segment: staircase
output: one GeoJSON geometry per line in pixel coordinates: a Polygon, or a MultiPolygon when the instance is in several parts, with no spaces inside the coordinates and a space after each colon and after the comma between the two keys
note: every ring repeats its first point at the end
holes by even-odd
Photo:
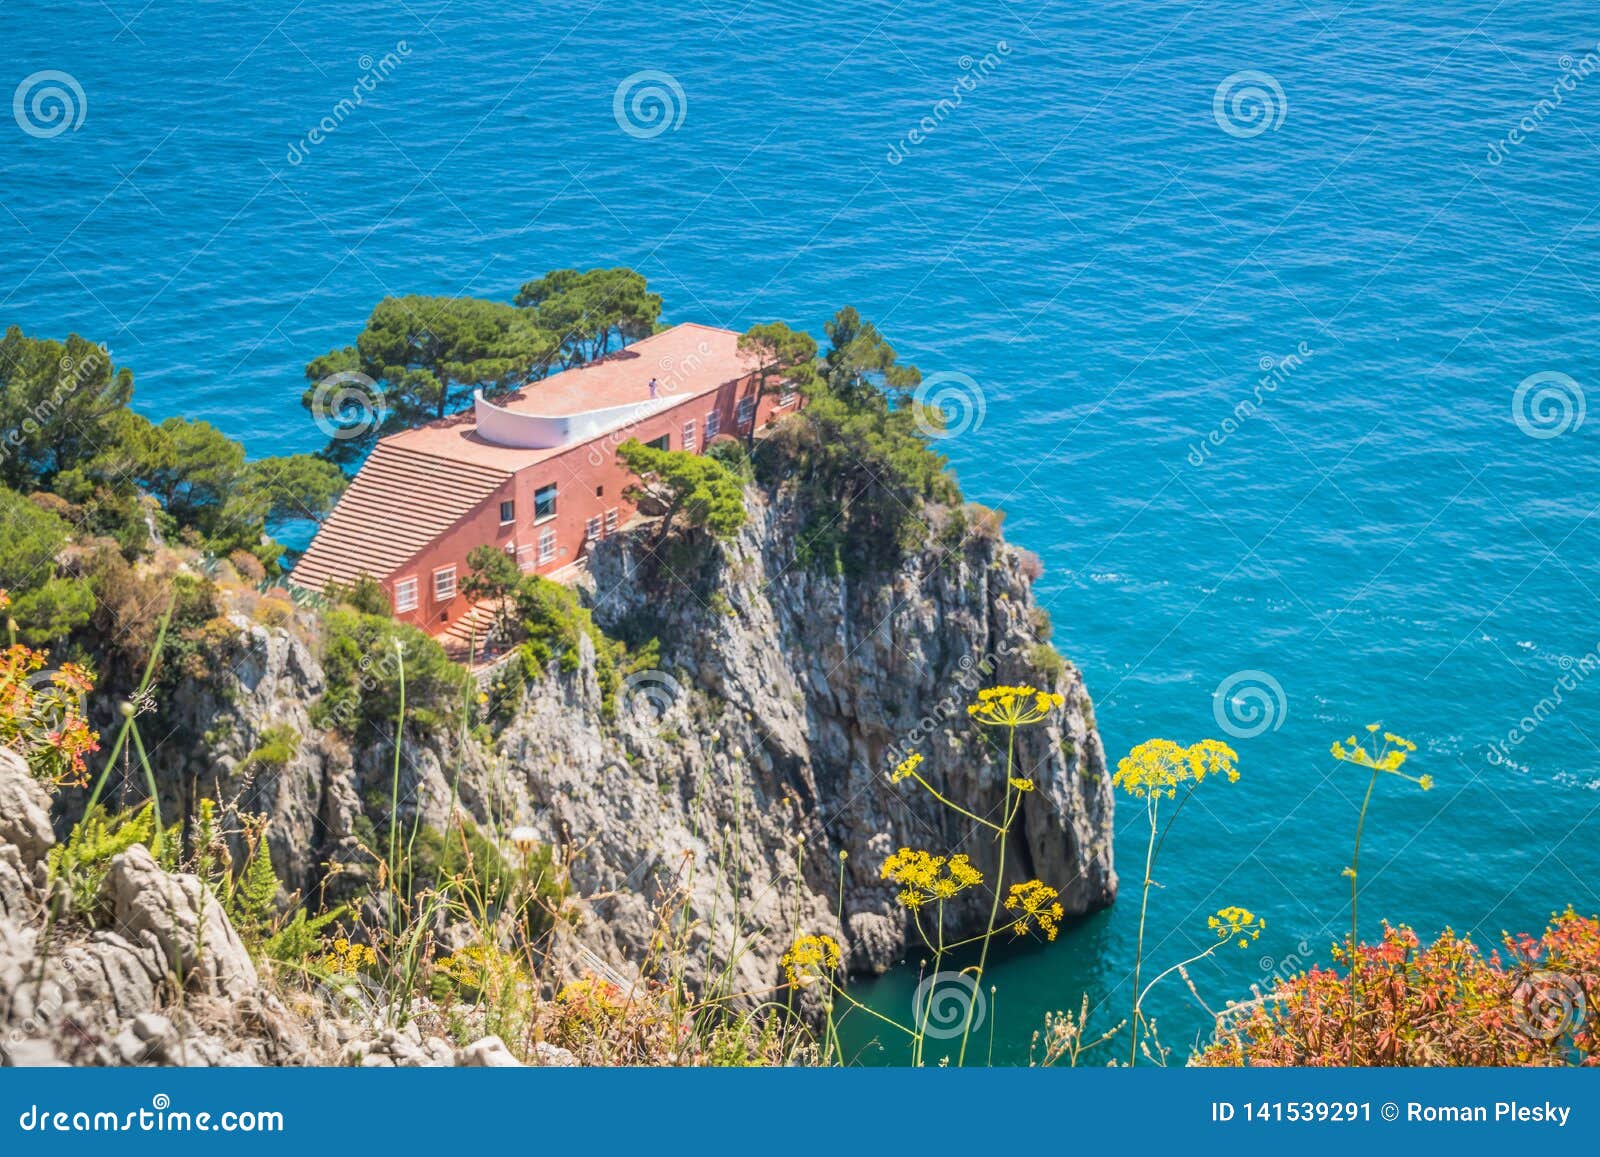
{"type": "Polygon", "coordinates": [[[499,602],[495,600],[481,600],[436,637],[452,660],[475,669],[493,664],[506,653],[506,648],[497,641],[491,641],[490,636],[499,608],[499,602]]]}

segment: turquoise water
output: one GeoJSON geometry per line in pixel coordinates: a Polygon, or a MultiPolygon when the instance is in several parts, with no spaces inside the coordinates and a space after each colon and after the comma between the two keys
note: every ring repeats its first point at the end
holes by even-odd
{"type": "MultiPolygon", "coordinates": [[[[1600,804],[1600,678],[1582,678],[1600,637],[1600,419],[1538,409],[1519,427],[1513,398],[1531,374],[1575,404],[1600,381],[1594,267],[1600,251],[1600,74],[1571,79],[1600,36],[1592,5],[1470,3],[1401,17],[1379,4],[856,4],[807,20],[792,5],[439,3],[228,6],[12,4],[0,9],[9,87],[40,69],[69,72],[83,92],[83,123],[49,138],[0,122],[0,323],[101,338],[135,374],[142,409],[210,418],[259,455],[316,448],[320,436],[299,406],[303,362],[351,336],[383,293],[471,293],[508,299],[522,281],[555,266],[626,263],[646,272],[676,318],[741,327],[778,316],[813,326],[847,301],[880,323],[909,358],[983,407],[946,446],[971,498],[1007,509],[1009,537],[1041,554],[1058,643],[1085,671],[1112,758],[1148,735],[1221,736],[1213,693],[1234,672],[1269,690],[1270,724],[1239,740],[1244,779],[1203,795],[1167,849],[1153,908],[1150,959],[1167,963],[1205,939],[1204,915],[1222,904],[1248,904],[1272,922],[1257,946],[1199,967],[1195,983],[1215,1003],[1289,963],[1321,958],[1348,918],[1344,867],[1361,784],[1327,758],[1327,743],[1372,718],[1414,738],[1434,792],[1382,784],[1365,854],[1363,914],[1480,933],[1536,926],[1557,905],[1600,910],[1595,810],[1600,804]],[[622,132],[612,104],[619,83],[645,69],[670,74],[677,116],[655,137],[622,132]],[[1260,122],[1215,111],[1219,84],[1245,70],[1272,106],[1260,122]],[[1571,685],[1520,742],[1509,738],[1564,676],[1571,685]],[[367,77],[360,105],[336,108],[367,77]]],[[[1136,912],[1126,903],[1000,965],[995,1059],[1017,1060],[1042,1012],[1126,987],[1136,912]]],[[[1169,1043],[1182,1046],[1203,1019],[1178,988],[1161,1005],[1169,1043]]],[[[1139,812],[1121,809],[1117,842],[1125,875],[1142,849],[1139,812]]],[[[912,980],[896,975],[869,991],[886,1009],[908,1008],[912,980]]],[[[864,1058],[895,1059],[851,1029],[864,1058]]]]}

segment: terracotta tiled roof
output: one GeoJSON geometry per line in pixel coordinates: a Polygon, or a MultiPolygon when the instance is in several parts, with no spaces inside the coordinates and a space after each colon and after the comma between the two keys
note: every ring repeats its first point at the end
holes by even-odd
{"type": "Polygon", "coordinates": [[[512,470],[422,453],[385,438],[379,443],[293,570],[295,584],[320,591],[331,581],[347,584],[363,573],[379,579],[386,577],[501,486],[511,476],[512,470]]]}

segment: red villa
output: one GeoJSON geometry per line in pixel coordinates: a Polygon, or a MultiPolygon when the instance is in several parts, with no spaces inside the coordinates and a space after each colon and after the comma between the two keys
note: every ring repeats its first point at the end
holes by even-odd
{"type": "Polygon", "coordinates": [[[472,608],[460,590],[469,550],[487,543],[502,547],[524,571],[552,574],[583,560],[590,543],[613,532],[635,512],[623,493],[632,476],[616,460],[616,448],[630,437],[670,449],[700,452],[718,436],[746,434],[799,404],[793,393],[757,397],[753,358],[739,352],[734,331],[685,323],[636,342],[598,362],[558,373],[494,403],[476,396],[472,411],[381,439],[290,575],[295,584],[315,591],[369,574],[387,590],[396,618],[440,634],[472,608]]]}

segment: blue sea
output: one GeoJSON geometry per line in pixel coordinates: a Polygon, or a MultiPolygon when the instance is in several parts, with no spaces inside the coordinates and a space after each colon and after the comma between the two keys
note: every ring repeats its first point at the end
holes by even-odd
{"type": "MultiPolygon", "coordinates": [[[[1363,854],[1362,933],[1375,936],[1382,918],[1494,939],[1502,929],[1539,929],[1554,908],[1600,911],[1600,561],[1600,330],[1600,10],[1573,2],[1430,6],[1278,0],[1255,3],[852,3],[812,14],[793,4],[330,0],[316,5],[8,2],[0,11],[12,116],[0,115],[0,324],[101,339],[134,374],[140,409],[212,420],[257,456],[316,449],[323,439],[300,406],[305,361],[352,338],[380,296],[412,292],[504,298],[550,267],[629,264],[666,297],[669,318],[738,327],[779,317],[817,330],[838,305],[854,304],[932,378],[952,415],[946,450],[970,499],[1006,509],[1008,537],[1040,555],[1059,648],[1083,668],[1111,758],[1148,736],[1228,738],[1242,755],[1238,784],[1207,784],[1162,852],[1146,954],[1162,967],[1207,945],[1206,914],[1235,903],[1267,916],[1267,933],[1194,969],[1195,988],[1211,1008],[1318,960],[1349,925],[1347,866],[1363,778],[1329,758],[1328,744],[1373,720],[1418,742],[1409,768],[1437,781],[1430,793],[1392,778],[1379,784],[1363,854]]],[[[1143,811],[1125,804],[1117,819],[1124,902],[992,968],[995,1060],[1022,1061],[1043,1014],[1091,996],[1103,1025],[1120,1017],[1133,951],[1143,811]]],[[[1179,1060],[1206,1015],[1176,980],[1153,999],[1179,1060]]],[[[908,1016],[916,961],[860,994],[908,1016]]],[[[845,1035],[863,1061],[904,1057],[857,1017],[845,1035]]]]}

